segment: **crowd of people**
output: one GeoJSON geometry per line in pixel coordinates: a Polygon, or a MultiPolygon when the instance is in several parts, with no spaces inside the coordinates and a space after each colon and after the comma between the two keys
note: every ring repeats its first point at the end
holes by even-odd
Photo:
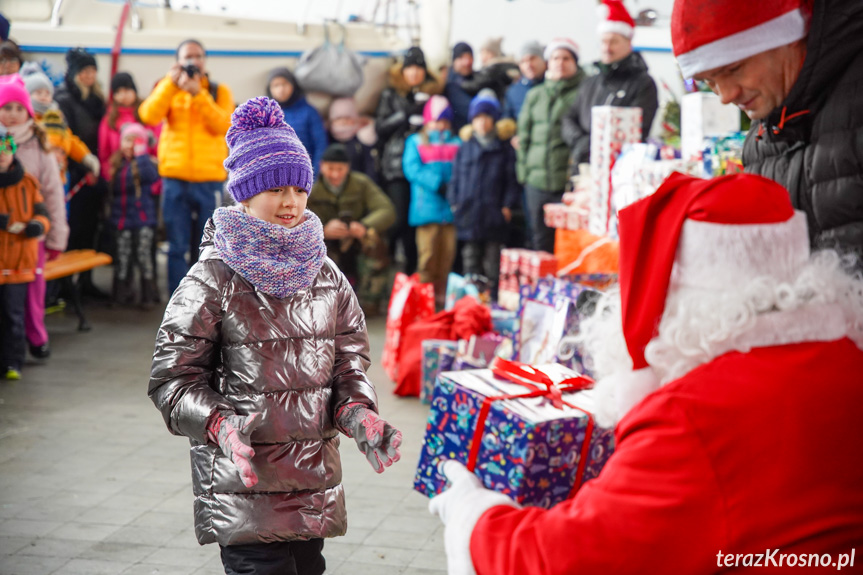
{"type": "MultiPolygon", "coordinates": [[[[571,171],[571,158],[581,157],[589,131],[589,108],[595,103],[631,105],[644,107],[646,135],[656,109],[656,89],[640,56],[632,51],[633,20],[617,2],[600,27],[603,47],[598,76],[589,77],[578,64],[579,49],[573,40],[557,38],[544,47],[537,42],[526,43],[515,59],[503,56],[500,37],[485,42],[479,49],[480,68],[474,71],[474,49],[464,41],[453,45],[451,65],[436,78],[419,47],[410,47],[392,67],[374,114],[361,116],[352,97],[333,100],[324,116],[311,104],[290,68],[274,68],[261,90],[277,103],[312,159],[315,193],[309,207],[322,218],[328,254],[346,275],[367,314],[384,308],[395,267],[435,285],[438,306],[442,306],[448,274],[453,270],[486,276],[495,292],[502,246],[524,246],[553,252],[554,232],[544,225],[543,204],[560,200],[571,171]]],[[[230,86],[209,76],[206,49],[198,40],[185,40],[177,47],[175,62],[148,95],[140,92],[131,72],[116,72],[106,94],[97,80],[97,59],[83,47],[67,51],[65,79],[56,88],[37,62],[28,62],[12,39],[0,45],[4,74],[0,80],[0,119],[20,149],[17,158],[37,179],[52,226],[33,243],[38,251],[24,317],[30,355],[43,362],[51,353],[44,324],[45,302],[57,299],[56,289],[46,289],[41,269],[65,250],[97,248],[115,257],[111,294],[93,284],[91,272],[82,273],[77,285],[82,296],[151,308],[173,292],[196,259],[205,224],[218,206],[231,201],[225,195],[227,145],[225,139],[236,104],[230,86]],[[157,255],[160,237],[167,241],[167,294],[159,294],[157,255]]],[[[8,378],[20,377],[24,356],[18,352],[2,359],[8,378]]]]}

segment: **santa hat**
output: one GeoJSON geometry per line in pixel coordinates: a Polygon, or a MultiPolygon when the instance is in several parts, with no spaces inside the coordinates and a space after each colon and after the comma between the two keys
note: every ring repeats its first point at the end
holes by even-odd
{"type": "Polygon", "coordinates": [[[597,11],[599,18],[599,23],[597,27],[598,34],[611,33],[616,33],[630,39],[632,38],[634,33],[635,23],[621,0],[605,0],[597,7],[597,11]]]}
{"type": "Polygon", "coordinates": [[[707,180],[675,173],[670,176],[654,194],[619,211],[620,257],[620,284],[624,335],[635,371],[648,367],[643,351],[656,334],[669,294],[691,290],[714,293],[738,289],[757,276],[769,276],[779,281],[791,281],[810,256],[806,219],[803,213],[794,211],[786,189],[772,180],[749,174],[738,174],[707,180]]]}
{"type": "Polygon", "coordinates": [[[753,2],[749,0],[725,0],[721,2],[706,2],[702,0],[678,0],[674,3],[671,25],[673,50],[684,77],[690,78],[697,74],[733,63],[749,57],[793,42],[805,37],[808,32],[809,12],[807,0],[774,0],[767,2],[753,2]]]}
{"type": "Polygon", "coordinates": [[[572,40],[568,38],[554,38],[547,45],[544,52],[544,60],[549,61],[553,52],[558,49],[565,49],[571,52],[575,60],[578,61],[578,53],[579,49],[577,44],[572,40]]]}

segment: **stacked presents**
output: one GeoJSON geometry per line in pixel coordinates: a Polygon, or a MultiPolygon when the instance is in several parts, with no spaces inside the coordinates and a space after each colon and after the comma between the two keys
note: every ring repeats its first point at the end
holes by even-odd
{"type": "Polygon", "coordinates": [[[388,328],[401,334],[387,336],[386,368],[396,370],[397,394],[417,396],[431,406],[424,444],[415,479],[415,489],[431,497],[441,491],[445,483],[438,466],[445,459],[458,459],[479,475],[485,485],[508,495],[523,504],[549,507],[575,493],[584,482],[596,476],[613,450],[613,431],[596,426],[593,417],[592,381],[577,338],[583,310],[614,277],[605,275],[556,277],[557,260],[550,254],[525,250],[504,250],[500,261],[511,281],[501,280],[501,292],[512,291],[513,310],[488,303],[480,282],[451,275],[449,290],[451,309],[433,314],[432,297],[415,278],[399,277],[391,300],[388,328]]]}

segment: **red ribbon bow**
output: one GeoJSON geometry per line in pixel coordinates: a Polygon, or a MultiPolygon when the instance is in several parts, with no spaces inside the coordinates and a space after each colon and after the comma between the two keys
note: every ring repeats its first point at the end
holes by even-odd
{"type": "Polygon", "coordinates": [[[594,382],[591,378],[584,376],[569,378],[555,384],[547,374],[524,363],[495,358],[489,367],[494,375],[533,390],[527,393],[486,397],[478,414],[476,428],[473,435],[467,465],[470,472],[475,470],[478,455],[486,422],[492,403],[502,400],[535,397],[547,397],[555,408],[562,409],[564,405],[587,414],[588,420],[575,481],[568,497],[573,496],[580,486],[589,453],[594,421],[593,415],[587,411],[563,400],[562,393],[580,391],[593,387],[594,382]]]}

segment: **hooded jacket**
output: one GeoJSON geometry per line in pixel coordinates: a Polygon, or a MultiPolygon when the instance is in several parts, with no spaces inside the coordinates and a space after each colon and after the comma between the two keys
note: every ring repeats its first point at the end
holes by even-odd
{"type": "Polygon", "coordinates": [[[456,154],[452,178],[448,186],[447,197],[453,212],[458,239],[464,241],[485,241],[504,242],[508,237],[508,225],[503,216],[502,207],[515,208],[521,204],[521,190],[515,178],[515,152],[509,141],[514,132],[514,123],[510,118],[497,122],[495,134],[486,147],[474,137],[471,125],[467,125],[459,132],[463,143],[456,154]]]}
{"type": "Polygon", "coordinates": [[[223,163],[229,152],[224,138],[231,123],[231,116],[234,109],[233,95],[226,85],[218,84],[215,101],[210,93],[208,76],[201,79],[201,90],[194,96],[175,85],[170,77],[163,78],[139,107],[138,112],[141,121],[150,126],[157,126],[164,121],[158,147],[159,170],[160,176],[191,182],[222,182],[227,176],[223,163]]]}
{"type": "Polygon", "coordinates": [[[272,98],[269,86],[273,79],[279,77],[284,78],[293,85],[293,92],[289,99],[283,102],[278,102],[284,113],[285,120],[294,130],[308,152],[315,172],[319,170],[321,158],[328,144],[328,138],[322,118],[318,112],[306,99],[304,91],[297,81],[293,73],[287,68],[281,67],[272,71],[268,77],[266,93],[268,97],[272,98]]]}
{"type": "Polygon", "coordinates": [[[410,136],[405,143],[404,164],[404,173],[411,186],[411,198],[408,217],[409,225],[416,227],[429,224],[448,224],[453,222],[453,214],[445,196],[441,191],[441,186],[449,183],[452,177],[455,156],[461,143],[460,139],[448,131],[441,132],[421,132],[410,136]]]}
{"type": "Polygon", "coordinates": [[[380,160],[380,170],[382,178],[386,181],[405,179],[402,162],[407,137],[421,129],[422,124],[411,124],[409,120],[411,116],[422,116],[424,102],[415,102],[414,98],[417,93],[424,93],[430,95],[439,93],[440,87],[437,81],[428,73],[426,79],[420,86],[413,88],[409,87],[402,74],[402,67],[400,63],[392,66],[389,72],[389,85],[382,92],[375,114],[376,119],[375,128],[378,139],[378,146],[381,151],[380,160]]]}
{"type": "Polygon", "coordinates": [[[213,243],[215,227],[211,219],[205,228],[200,257],[173,294],[157,336],[148,394],[160,411],[171,433],[190,438],[196,535],[200,544],[216,542],[224,546],[340,536],[347,530],[335,414],[348,403],[361,403],[376,411],[376,394],[364,371],[370,366],[368,338],[364,318],[350,285],[331,260],[326,259],[311,287],[280,299],[261,292],[225,264],[213,243]],[[217,446],[207,442],[206,422],[215,412],[262,413],[262,422],[250,437],[255,453],[251,463],[260,480],[254,487],[244,487],[234,465],[217,446]]]}
{"type": "Polygon", "coordinates": [[[812,247],[834,247],[863,254],[863,118],[860,94],[863,89],[863,3],[856,0],[823,0],[815,3],[810,23],[806,57],[797,80],[783,103],[764,119],[753,123],[744,145],[743,161],[746,172],[762,175],[778,182],[788,189],[793,207],[806,212],[812,247]]]}
{"type": "Polygon", "coordinates": [[[566,186],[569,157],[569,149],[561,134],[561,118],[572,105],[586,76],[580,67],[573,77],[563,80],[546,80],[529,91],[518,119],[519,148],[517,152],[517,174],[519,183],[548,192],[562,192],[566,186]]]}
{"type": "Polygon", "coordinates": [[[632,52],[626,57],[617,62],[607,65],[596,62],[599,73],[586,79],[581,86],[577,97],[573,105],[562,118],[561,130],[563,138],[572,151],[572,165],[575,172],[579,163],[588,163],[590,158],[591,109],[596,106],[638,107],[642,109],[642,141],[646,140],[658,107],[658,98],[656,84],[649,74],[647,66],[642,56],[636,52],[632,52]]]}
{"type": "MultiPolygon", "coordinates": [[[[17,158],[5,173],[0,173],[0,215],[6,216],[6,227],[13,222],[26,224],[32,221],[38,222],[47,231],[50,227],[47,211],[42,201],[38,183],[34,177],[26,173],[17,158]]],[[[9,233],[5,228],[0,231],[0,285],[26,283],[34,281],[38,252],[38,238],[28,237],[21,233],[15,234],[9,233]]]]}

